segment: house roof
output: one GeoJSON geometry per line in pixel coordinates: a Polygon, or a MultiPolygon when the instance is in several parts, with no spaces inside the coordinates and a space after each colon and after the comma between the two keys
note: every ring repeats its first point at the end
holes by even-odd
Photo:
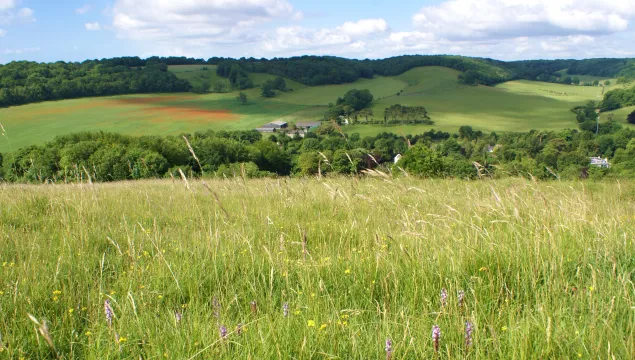
{"type": "Polygon", "coordinates": [[[279,125],[281,126],[283,125],[287,125],[287,122],[283,121],[274,121],[269,124],[279,125]]]}
{"type": "Polygon", "coordinates": [[[311,127],[320,126],[321,125],[321,121],[303,121],[299,122],[296,122],[296,126],[299,127],[305,127],[309,128],[311,127]]]}

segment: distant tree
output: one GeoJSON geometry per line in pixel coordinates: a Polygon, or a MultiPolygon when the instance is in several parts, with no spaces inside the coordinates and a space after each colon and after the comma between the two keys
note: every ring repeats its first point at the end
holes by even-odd
{"type": "Polygon", "coordinates": [[[354,111],[358,111],[362,109],[366,108],[371,104],[373,100],[373,96],[368,89],[359,90],[355,89],[352,89],[345,94],[343,98],[338,98],[336,105],[349,105],[354,111]]]}
{"type": "Polygon", "coordinates": [[[368,122],[368,120],[369,116],[373,116],[373,113],[371,109],[363,109],[359,111],[358,115],[365,118],[366,122],[368,122]]]}
{"type": "Polygon", "coordinates": [[[248,97],[246,93],[242,92],[240,92],[238,96],[236,98],[242,105],[246,104],[248,100],[248,97]]]}
{"type": "Polygon", "coordinates": [[[217,93],[222,93],[226,92],[228,88],[228,84],[223,80],[219,80],[214,84],[213,89],[213,91],[217,93]]]}
{"type": "Polygon", "coordinates": [[[631,112],[627,117],[627,122],[631,124],[635,124],[635,111],[631,112]]]}
{"type": "Polygon", "coordinates": [[[276,90],[282,91],[286,91],[287,90],[285,81],[282,77],[278,76],[272,82],[273,88],[276,90]]]}
{"type": "Polygon", "coordinates": [[[402,157],[398,164],[408,172],[412,174],[424,177],[437,177],[441,176],[443,169],[443,163],[440,155],[429,148],[424,144],[417,144],[410,148],[402,157]]]}
{"type": "Polygon", "coordinates": [[[572,84],[575,85],[579,85],[580,83],[580,79],[578,77],[574,77],[572,80],[572,84]]]}
{"type": "Polygon", "coordinates": [[[599,84],[599,80],[595,80],[594,82],[593,80],[593,86],[598,86],[599,84]]]}
{"type": "Polygon", "coordinates": [[[605,87],[606,86],[610,86],[611,85],[611,81],[608,80],[604,82],[605,87]]]}
{"type": "Polygon", "coordinates": [[[273,81],[269,80],[268,80],[262,85],[261,90],[261,96],[268,98],[274,97],[277,94],[275,94],[273,81]]]}

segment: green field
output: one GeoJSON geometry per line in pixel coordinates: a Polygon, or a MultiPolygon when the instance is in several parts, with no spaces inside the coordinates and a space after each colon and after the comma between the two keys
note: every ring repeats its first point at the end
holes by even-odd
{"type": "Polygon", "coordinates": [[[201,82],[205,80],[209,81],[212,85],[218,81],[228,81],[221,77],[216,74],[216,70],[217,66],[213,65],[179,65],[177,66],[169,66],[169,71],[173,73],[178,77],[190,81],[193,85],[201,82]]]}
{"type": "Polygon", "coordinates": [[[37,186],[0,184],[0,298],[2,343],[0,353],[3,359],[386,359],[385,340],[392,339],[393,359],[628,359],[635,353],[635,289],[634,284],[635,184],[626,182],[561,182],[539,183],[518,179],[471,182],[454,180],[366,179],[213,180],[205,187],[199,182],[163,181],[37,186]],[[434,355],[431,326],[440,326],[439,355],[434,355]],[[466,347],[465,321],[472,323],[472,343],[466,347]],[[114,314],[110,327],[104,311],[107,299],[114,314]],[[226,339],[220,336],[221,325],[228,329],[226,339]],[[444,288],[448,296],[444,304],[440,295],[444,288]]]}
{"type": "MultiPolygon", "coordinates": [[[[248,89],[249,104],[241,105],[235,99],[237,93],[195,95],[191,94],[141,95],[59,101],[0,109],[0,121],[8,132],[10,142],[0,138],[0,153],[34,144],[40,144],[62,134],[79,131],[112,131],[135,135],[148,134],[176,134],[210,129],[229,130],[252,129],[273,120],[299,121],[304,120],[321,120],[327,106],[350,89],[369,89],[376,99],[371,108],[377,118],[383,119],[383,110],[393,104],[425,106],[435,126],[417,125],[357,125],[344,127],[345,132],[372,135],[385,131],[400,133],[420,133],[432,128],[452,132],[465,124],[484,131],[525,131],[533,129],[554,130],[576,127],[575,118],[570,109],[587,101],[601,99],[601,88],[564,85],[526,81],[512,81],[493,87],[459,85],[456,80],[458,71],[439,67],[414,68],[396,77],[380,77],[360,80],[350,84],[309,87],[287,79],[287,86],[290,90],[270,99],[260,98],[260,88],[248,89]]],[[[215,66],[188,65],[169,67],[176,75],[194,82],[209,79],[213,84],[218,78],[215,66]]],[[[267,74],[249,74],[257,86],[275,76],[267,74]]],[[[625,122],[626,110],[619,110],[616,119],[625,122]]],[[[606,91],[619,86],[612,85],[606,91]]]]}

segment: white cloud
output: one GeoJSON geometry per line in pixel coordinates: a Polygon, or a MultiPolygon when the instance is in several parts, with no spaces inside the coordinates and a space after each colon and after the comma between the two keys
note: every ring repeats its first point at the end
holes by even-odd
{"type": "Polygon", "coordinates": [[[38,47],[34,47],[30,48],[10,49],[6,49],[2,52],[6,55],[18,55],[28,53],[39,52],[41,49],[38,47]]]}
{"type": "Polygon", "coordinates": [[[366,40],[372,40],[373,36],[388,32],[388,23],[383,19],[363,19],[355,22],[349,21],[334,28],[327,28],[315,29],[298,26],[288,27],[281,27],[276,30],[275,34],[271,35],[261,43],[261,50],[271,53],[285,52],[292,54],[300,54],[307,51],[314,53],[328,54],[351,53],[358,53],[366,50],[367,46],[366,40]]]}
{"type": "Polygon", "coordinates": [[[438,5],[423,7],[413,18],[413,23],[416,28],[434,33],[452,39],[514,38],[521,36],[560,36],[584,34],[589,35],[610,34],[627,30],[629,21],[635,17],[635,1],[630,0],[616,1],[572,0],[448,0],[438,5]]]}
{"type": "Polygon", "coordinates": [[[75,8],[75,13],[81,15],[88,13],[91,9],[92,8],[91,5],[87,4],[86,4],[81,7],[76,9],[75,8]]]}
{"type": "Polygon", "coordinates": [[[113,26],[117,31],[120,37],[142,40],[154,40],[176,42],[184,40],[189,41],[211,43],[239,43],[252,42],[261,37],[261,33],[257,31],[251,31],[255,26],[276,18],[299,18],[301,13],[295,12],[288,0],[198,0],[176,1],[163,0],[159,1],[151,0],[117,0],[112,8],[113,20],[113,26]]]}
{"type": "Polygon", "coordinates": [[[336,28],[336,31],[352,36],[365,36],[377,33],[387,32],[388,28],[388,23],[383,19],[379,18],[377,19],[365,19],[354,22],[349,21],[340,26],[336,28]]]}
{"type": "Polygon", "coordinates": [[[94,22],[90,23],[86,23],[85,26],[86,30],[91,31],[97,31],[101,30],[101,26],[100,26],[99,22],[94,22]]]}
{"type": "MultiPolygon", "coordinates": [[[[340,24],[329,24],[314,28],[304,25],[305,14],[291,5],[291,0],[115,0],[101,13],[112,18],[112,28],[120,38],[138,40],[140,54],[177,55],[203,57],[213,55],[238,57],[242,56],[273,57],[312,54],[324,54],[355,57],[382,57],[406,54],[455,54],[498,58],[503,60],[559,57],[620,56],[632,48],[633,26],[629,27],[629,22],[635,18],[635,0],[608,1],[586,0],[442,0],[439,5],[425,6],[412,16],[412,24],[389,24],[381,17],[346,21],[340,24]],[[396,25],[401,27],[397,30],[391,29],[396,25]]],[[[111,28],[98,23],[93,29],[111,28]]],[[[306,18],[315,18],[309,13],[306,18]]]]}
{"type": "Polygon", "coordinates": [[[15,22],[24,23],[28,23],[35,22],[34,11],[31,9],[26,7],[17,9],[19,1],[15,0],[0,0],[0,24],[10,24],[15,22]]]}
{"type": "Polygon", "coordinates": [[[19,18],[26,19],[30,18],[33,16],[34,12],[32,9],[28,8],[23,8],[18,11],[17,15],[19,18]]]}
{"type": "Polygon", "coordinates": [[[16,7],[17,5],[17,0],[0,0],[0,11],[5,10],[12,9],[16,7]]]}

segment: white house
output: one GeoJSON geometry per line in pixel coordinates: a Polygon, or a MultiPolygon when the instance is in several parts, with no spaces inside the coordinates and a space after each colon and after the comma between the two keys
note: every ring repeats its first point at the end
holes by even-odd
{"type": "Polygon", "coordinates": [[[601,159],[603,158],[597,157],[591,157],[590,160],[590,165],[599,167],[604,168],[610,168],[611,166],[611,164],[609,163],[607,158],[601,159]]]}

